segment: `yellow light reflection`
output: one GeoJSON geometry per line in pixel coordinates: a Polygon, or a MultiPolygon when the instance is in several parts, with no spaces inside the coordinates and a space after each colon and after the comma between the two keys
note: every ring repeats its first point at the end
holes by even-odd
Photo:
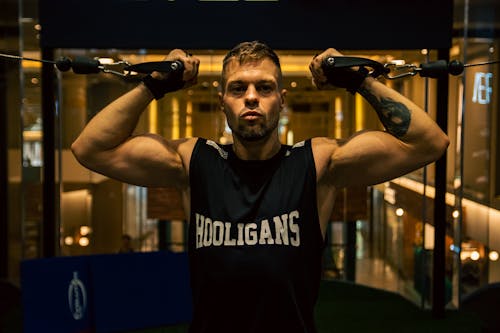
{"type": "Polygon", "coordinates": [[[192,101],[188,101],[186,107],[186,125],[185,136],[189,138],[190,137],[192,137],[192,119],[193,105],[192,101]]]}
{"type": "Polygon", "coordinates": [[[179,139],[180,137],[180,128],[179,115],[180,111],[179,100],[175,97],[173,97],[171,102],[172,112],[172,139],[179,139]]]}
{"type": "Polygon", "coordinates": [[[337,138],[341,138],[342,136],[342,123],[343,119],[342,102],[342,98],[337,96],[334,101],[335,107],[335,120],[334,137],[337,138]]]}
{"type": "Polygon", "coordinates": [[[157,100],[153,100],[149,105],[149,129],[150,133],[158,134],[158,105],[157,100]]]}
{"type": "Polygon", "coordinates": [[[363,97],[359,94],[355,94],[355,131],[359,131],[363,129],[364,129],[365,122],[364,111],[364,101],[363,97]]]}

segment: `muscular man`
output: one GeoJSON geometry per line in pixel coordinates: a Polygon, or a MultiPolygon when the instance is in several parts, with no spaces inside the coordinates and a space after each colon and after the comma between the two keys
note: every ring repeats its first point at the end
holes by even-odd
{"type": "MultiPolygon", "coordinates": [[[[257,42],[246,42],[238,45],[227,54],[223,63],[220,105],[232,130],[234,144],[225,146],[202,138],[168,140],[153,134],[131,136],[141,114],[154,97],[161,98],[162,73],[153,73],[153,79],[136,87],[107,106],[92,119],[71,147],[75,156],[87,168],[121,181],[142,186],[176,186],[182,191],[186,217],[189,222],[189,252],[194,311],[190,333],[256,332],[315,332],[313,311],[319,287],[321,260],[325,230],[333,209],[336,190],[345,186],[377,184],[405,174],[438,159],[447,148],[448,138],[420,107],[371,77],[360,80],[357,90],[375,109],[387,131],[366,131],[355,135],[341,146],[335,139],[318,137],[290,146],[281,145],[278,136],[279,115],[285,104],[286,91],[282,85],[282,76],[278,57],[267,45],[257,42]]],[[[183,74],[184,88],[196,83],[199,60],[180,50],[173,50],[166,60],[181,60],[185,66],[183,74]]],[[[341,56],[335,49],[329,49],[312,59],[310,67],[316,85],[322,89],[327,82],[320,64],[326,56],[341,56]]]]}

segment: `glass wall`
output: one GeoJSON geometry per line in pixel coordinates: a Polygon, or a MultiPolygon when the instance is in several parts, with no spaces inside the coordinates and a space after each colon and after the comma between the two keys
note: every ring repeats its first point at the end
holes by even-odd
{"type": "Polygon", "coordinates": [[[496,184],[498,177],[497,168],[498,116],[498,100],[499,64],[487,64],[498,59],[499,40],[490,38],[470,38],[458,41],[452,52],[460,54],[464,62],[470,65],[461,77],[455,79],[451,82],[450,89],[457,96],[456,135],[456,144],[454,154],[454,191],[456,195],[452,215],[452,219],[455,241],[452,245],[456,263],[460,263],[461,270],[457,274],[460,279],[460,292],[456,297],[455,302],[488,285],[500,281],[500,264],[498,260],[498,253],[500,246],[500,214],[496,184]]]}
{"type": "Polygon", "coordinates": [[[2,267],[6,264],[5,278],[17,284],[19,280],[19,263],[24,258],[34,258],[40,256],[42,203],[41,176],[42,159],[41,148],[41,110],[40,67],[31,62],[21,62],[17,57],[21,55],[28,57],[39,57],[38,41],[39,27],[37,23],[36,6],[32,6],[30,1],[8,1],[3,3],[0,18],[2,37],[0,41],[0,51],[3,55],[0,60],[2,93],[1,104],[3,135],[6,139],[5,146],[0,147],[6,156],[5,162],[2,158],[2,174],[6,181],[5,200],[2,200],[2,211],[6,214],[1,217],[2,233],[1,247],[2,257],[2,267]],[[3,261],[5,252],[7,261],[3,261]]]}

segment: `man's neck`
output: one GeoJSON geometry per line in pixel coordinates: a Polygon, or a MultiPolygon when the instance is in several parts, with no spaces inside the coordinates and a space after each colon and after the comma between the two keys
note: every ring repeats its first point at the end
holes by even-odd
{"type": "Polygon", "coordinates": [[[272,137],[267,138],[257,141],[241,141],[237,138],[233,136],[234,143],[233,144],[233,150],[238,158],[245,160],[266,160],[271,158],[278,153],[281,148],[281,144],[278,137],[272,137]]]}

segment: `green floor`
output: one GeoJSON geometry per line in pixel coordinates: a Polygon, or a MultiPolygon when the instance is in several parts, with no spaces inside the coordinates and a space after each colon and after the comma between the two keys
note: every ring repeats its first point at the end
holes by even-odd
{"type": "Polygon", "coordinates": [[[333,332],[387,332],[404,333],[457,332],[478,333],[482,332],[480,320],[472,314],[460,313],[456,311],[447,311],[445,317],[439,320],[433,319],[430,312],[421,310],[412,303],[397,294],[363,286],[342,282],[329,281],[323,284],[317,308],[317,321],[318,331],[322,333],[333,332]]]}
{"type": "MultiPolygon", "coordinates": [[[[353,333],[359,332],[368,333],[445,333],[449,332],[458,333],[477,333],[494,332],[494,330],[487,330],[478,317],[474,314],[456,311],[447,311],[444,319],[433,319],[429,311],[422,311],[412,303],[397,294],[359,285],[337,281],[324,281],[321,286],[320,295],[316,310],[318,333],[342,333],[346,332],[353,333]]],[[[22,333],[22,310],[20,305],[12,308],[0,317],[0,333],[22,333]]],[[[169,327],[145,329],[121,333],[186,333],[188,324],[169,327]]]]}
{"type": "MultiPolygon", "coordinates": [[[[455,311],[447,311],[444,319],[434,319],[430,312],[421,310],[411,302],[396,294],[368,287],[337,281],[323,281],[316,311],[318,333],[346,332],[353,333],[357,332],[382,333],[392,332],[397,333],[443,333],[447,332],[460,333],[483,333],[482,324],[478,317],[472,314],[455,311]]],[[[178,325],[178,326],[128,332],[121,333],[187,333],[187,325],[178,325]]]]}
{"type": "MultiPolygon", "coordinates": [[[[494,330],[486,330],[485,326],[475,314],[458,311],[447,311],[444,319],[434,319],[429,311],[423,311],[400,295],[381,290],[345,282],[334,281],[323,281],[321,286],[320,295],[316,309],[316,321],[319,333],[342,333],[346,332],[353,333],[359,332],[368,333],[446,333],[450,332],[457,333],[477,333],[494,332],[494,330]]],[[[0,333],[22,333],[22,309],[20,305],[11,308],[0,317],[0,333]]],[[[187,333],[188,324],[176,325],[178,326],[145,329],[119,333],[187,333]]]]}

